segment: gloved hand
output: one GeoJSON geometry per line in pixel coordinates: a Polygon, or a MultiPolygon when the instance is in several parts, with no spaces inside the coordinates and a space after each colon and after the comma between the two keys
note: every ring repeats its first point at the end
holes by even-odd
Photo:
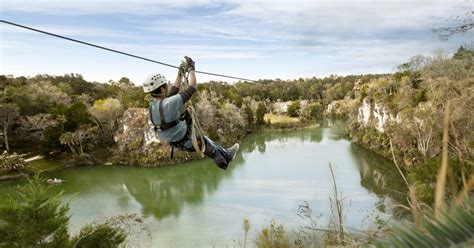
{"type": "Polygon", "coordinates": [[[186,72],[190,72],[191,70],[195,70],[195,63],[190,57],[186,56],[185,57],[184,56],[185,60],[186,61],[182,61],[186,63],[185,70],[186,72]]]}
{"type": "Polygon", "coordinates": [[[186,72],[186,62],[184,61],[182,61],[178,69],[178,72],[180,76],[184,76],[186,72]]]}

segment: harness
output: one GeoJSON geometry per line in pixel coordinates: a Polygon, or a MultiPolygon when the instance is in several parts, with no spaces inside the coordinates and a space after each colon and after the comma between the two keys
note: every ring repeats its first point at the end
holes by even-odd
{"type": "Polygon", "coordinates": [[[161,122],[159,126],[155,124],[152,114],[152,106],[150,103],[149,109],[149,113],[151,121],[154,127],[154,130],[155,132],[164,131],[174,127],[175,126],[179,123],[179,120],[177,120],[170,122],[165,122],[164,117],[164,113],[162,105],[162,103],[164,99],[163,98],[160,102],[159,100],[159,109],[161,122]]]}
{"type": "Polygon", "coordinates": [[[190,139],[192,139],[192,132],[190,131],[192,128],[192,118],[187,110],[183,113],[181,115],[180,119],[170,122],[165,122],[164,117],[164,113],[162,105],[163,99],[159,101],[159,109],[161,122],[159,126],[154,123],[153,119],[152,110],[152,106],[150,103],[149,109],[150,119],[154,127],[154,132],[164,131],[169,129],[177,125],[181,121],[186,121],[186,132],[184,136],[178,141],[173,142],[169,142],[171,148],[170,159],[173,159],[174,149],[176,147],[180,149],[185,149],[184,144],[190,139]]]}

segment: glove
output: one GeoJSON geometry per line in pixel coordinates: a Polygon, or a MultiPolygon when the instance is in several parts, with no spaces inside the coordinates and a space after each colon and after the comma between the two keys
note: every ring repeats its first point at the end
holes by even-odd
{"type": "Polygon", "coordinates": [[[186,56],[184,57],[185,59],[185,65],[186,63],[185,70],[186,72],[190,72],[191,70],[195,70],[195,63],[190,57],[186,56]]]}
{"type": "Polygon", "coordinates": [[[184,61],[182,61],[178,69],[178,72],[180,76],[184,76],[186,72],[186,62],[184,61]]]}

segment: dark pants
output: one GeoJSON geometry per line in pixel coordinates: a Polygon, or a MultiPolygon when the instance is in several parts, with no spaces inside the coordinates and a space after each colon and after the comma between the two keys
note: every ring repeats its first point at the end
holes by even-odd
{"type": "MultiPolygon", "coordinates": [[[[231,152],[227,149],[216,143],[206,136],[204,136],[205,148],[204,154],[208,157],[214,160],[215,164],[222,169],[227,169],[228,165],[232,158],[231,152]]],[[[187,135],[185,139],[178,143],[172,143],[171,145],[181,150],[191,152],[196,152],[192,144],[191,138],[187,135]]],[[[200,139],[197,140],[200,141],[200,139]]]]}

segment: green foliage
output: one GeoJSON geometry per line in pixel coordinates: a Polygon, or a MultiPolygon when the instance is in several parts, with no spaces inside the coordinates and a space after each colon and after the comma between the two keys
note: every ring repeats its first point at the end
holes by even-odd
{"type": "Polygon", "coordinates": [[[62,133],[76,131],[81,125],[92,123],[92,118],[88,111],[88,107],[92,105],[96,100],[100,99],[115,98],[119,100],[121,105],[127,107],[141,107],[145,104],[143,90],[139,87],[134,86],[132,82],[126,78],[122,78],[116,82],[112,81],[108,83],[86,82],[80,74],[66,74],[62,76],[39,75],[28,78],[24,77],[0,76],[0,81],[2,81],[0,88],[0,103],[14,104],[18,109],[19,118],[13,120],[10,126],[9,138],[13,141],[11,145],[13,149],[27,149],[25,150],[40,149],[45,154],[49,154],[54,151],[61,151],[65,149],[59,143],[59,138],[62,133]],[[38,116],[40,114],[50,114],[53,118],[50,120],[60,124],[41,131],[41,139],[28,137],[23,131],[22,121],[28,117],[38,116]]]}
{"type": "Polygon", "coordinates": [[[338,76],[334,75],[324,78],[311,78],[292,80],[262,80],[255,82],[239,82],[231,86],[223,82],[210,81],[212,82],[197,85],[200,92],[205,90],[217,92],[223,99],[232,101],[235,105],[239,107],[240,97],[251,97],[255,100],[259,101],[266,100],[275,101],[280,100],[284,101],[303,100],[315,100],[322,101],[324,97],[325,104],[334,100],[338,100],[342,99],[347,95],[352,95],[351,92],[354,86],[354,82],[359,81],[366,82],[372,79],[380,77],[381,75],[370,75],[360,75],[338,76]]]}
{"type": "Polygon", "coordinates": [[[427,90],[425,89],[422,90],[416,93],[416,95],[414,97],[412,106],[416,106],[421,102],[426,102],[428,100],[427,95],[427,90]]]}
{"type": "Polygon", "coordinates": [[[70,131],[68,132],[75,131],[80,125],[91,123],[91,117],[88,111],[87,105],[83,102],[75,102],[69,105],[59,105],[51,109],[50,113],[56,118],[60,118],[61,116],[65,118],[65,122],[62,126],[64,131],[70,131]]]}
{"type": "Polygon", "coordinates": [[[244,113],[246,117],[247,121],[247,125],[252,126],[254,125],[255,121],[254,115],[253,111],[249,105],[245,105],[244,109],[244,113]]]}
{"type": "Polygon", "coordinates": [[[87,225],[80,230],[79,236],[71,238],[68,232],[68,225],[70,217],[67,214],[69,207],[66,203],[62,205],[58,195],[51,195],[42,182],[40,177],[37,176],[30,180],[28,184],[20,189],[18,195],[0,203],[0,243],[0,247],[16,247],[20,248],[27,247],[55,247],[59,248],[66,247],[116,247],[125,241],[126,235],[123,230],[108,223],[91,225],[87,225]]]}
{"type": "Polygon", "coordinates": [[[114,228],[106,224],[94,224],[96,225],[89,224],[82,228],[78,236],[73,238],[71,242],[75,247],[82,248],[94,247],[109,248],[116,247],[120,244],[124,242],[126,238],[126,234],[120,229],[114,228]]]}
{"type": "Polygon", "coordinates": [[[400,228],[396,230],[392,238],[388,241],[380,241],[376,243],[376,247],[471,247],[474,243],[474,239],[473,235],[474,231],[474,202],[468,198],[461,204],[452,206],[448,211],[443,212],[441,218],[437,219],[432,216],[428,216],[423,219],[421,228],[412,227],[404,228],[400,228]]]}
{"type": "Polygon", "coordinates": [[[320,102],[316,102],[314,103],[308,103],[307,106],[305,106],[301,112],[300,118],[304,120],[320,120],[323,118],[323,114],[324,110],[322,105],[320,102]]]}
{"type": "Polygon", "coordinates": [[[4,169],[12,171],[16,171],[25,167],[26,163],[23,157],[27,154],[24,154],[20,155],[14,152],[13,154],[7,154],[9,153],[5,150],[0,156],[0,169],[4,169]]]}
{"type": "Polygon", "coordinates": [[[261,126],[265,124],[265,122],[264,117],[267,112],[265,105],[261,102],[260,101],[257,107],[255,119],[255,123],[257,126],[261,126]]]}
{"type": "MultiPolygon", "coordinates": [[[[411,166],[407,168],[409,182],[413,182],[416,188],[417,196],[420,201],[429,205],[432,205],[434,202],[434,194],[436,185],[432,182],[436,182],[438,171],[441,164],[441,155],[437,156],[437,157],[423,161],[416,165],[411,166]]],[[[457,192],[462,188],[463,184],[461,174],[461,169],[464,169],[464,173],[469,176],[470,172],[470,168],[462,167],[460,165],[460,161],[457,159],[451,159],[449,163],[449,171],[452,175],[452,179],[448,181],[450,185],[449,189],[455,188],[457,192]]]]}
{"type": "Polygon", "coordinates": [[[35,177],[34,179],[30,180],[28,185],[21,190],[20,200],[16,200],[10,199],[1,203],[0,210],[0,235],[3,239],[0,239],[0,247],[69,247],[69,235],[67,230],[69,218],[66,213],[70,208],[66,205],[61,205],[59,198],[56,196],[51,197],[47,192],[47,188],[43,186],[39,177],[35,177]]]}
{"type": "Polygon", "coordinates": [[[460,46],[456,52],[453,56],[454,59],[462,60],[466,59],[470,59],[472,62],[472,60],[474,57],[474,50],[472,50],[468,49],[463,46],[460,46]]]}
{"type": "Polygon", "coordinates": [[[434,202],[434,194],[435,188],[434,181],[435,183],[439,167],[441,163],[441,157],[436,158],[438,159],[433,159],[429,160],[422,164],[414,166],[408,167],[408,177],[411,182],[415,182],[415,185],[418,199],[423,202],[432,205],[434,202]]]}
{"type": "Polygon", "coordinates": [[[300,101],[294,101],[288,106],[287,111],[287,115],[291,117],[298,117],[300,113],[301,108],[300,101]]]}

